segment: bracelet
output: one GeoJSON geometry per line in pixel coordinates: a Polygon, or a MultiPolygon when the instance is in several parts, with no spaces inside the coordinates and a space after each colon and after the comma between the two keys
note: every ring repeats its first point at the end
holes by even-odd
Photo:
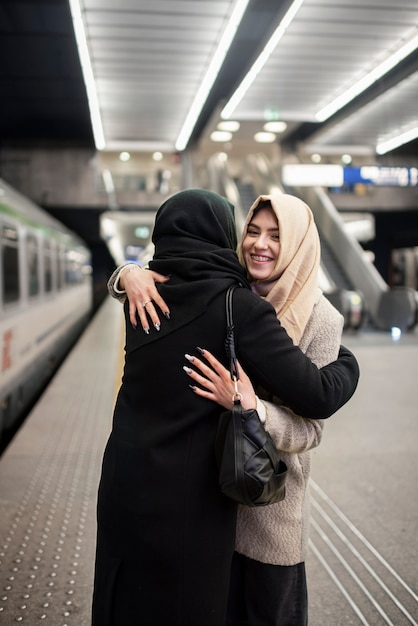
{"type": "Polygon", "coordinates": [[[127,270],[131,271],[132,267],[132,266],[137,267],[140,269],[142,269],[138,264],[134,263],[127,263],[120,269],[117,275],[113,285],[113,288],[116,293],[121,295],[126,294],[126,291],[119,288],[119,281],[122,274],[125,270],[127,270]]]}
{"type": "Polygon", "coordinates": [[[136,263],[131,262],[124,265],[122,267],[119,272],[118,277],[119,278],[122,273],[126,270],[130,270],[129,271],[134,267],[138,267],[136,268],[142,269],[140,265],[136,263]]]}

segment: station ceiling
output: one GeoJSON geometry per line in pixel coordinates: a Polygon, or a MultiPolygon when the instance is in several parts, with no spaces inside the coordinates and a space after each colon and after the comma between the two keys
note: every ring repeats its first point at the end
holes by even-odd
{"type": "MultiPolygon", "coordinates": [[[[228,118],[241,122],[241,135],[261,130],[266,121],[284,121],[289,126],[277,139],[289,146],[303,144],[308,151],[338,151],[375,154],[376,146],[385,140],[418,126],[418,3],[414,0],[303,0],[286,30],[278,30],[295,4],[287,0],[249,0],[232,41],[211,88],[202,98],[202,104],[186,142],[187,147],[195,144],[221,121],[221,112],[274,35],[279,42],[228,118]],[[370,87],[321,122],[318,113],[359,81],[372,77],[370,87]],[[409,45],[410,50],[399,64],[379,78],[373,79],[378,68],[389,56],[409,45]]],[[[237,10],[237,0],[80,0],[81,13],[92,66],[106,150],[176,150],[183,126],[216,53],[226,27],[237,10]]],[[[70,0],[0,0],[0,146],[67,143],[94,147],[98,140],[90,122],[89,104],[74,32],[70,0]]],[[[415,139],[397,150],[406,155],[417,156],[417,143],[415,139]]]]}

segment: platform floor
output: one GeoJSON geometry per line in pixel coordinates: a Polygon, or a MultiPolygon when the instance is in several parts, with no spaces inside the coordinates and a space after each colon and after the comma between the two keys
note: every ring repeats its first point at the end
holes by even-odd
{"type": "Polygon", "coordinates": [[[122,313],[120,304],[109,299],[101,307],[12,442],[0,459],[0,515],[1,519],[0,542],[1,574],[0,623],[7,625],[20,621],[33,626],[40,624],[83,626],[89,625],[95,545],[95,506],[102,454],[110,429],[116,386],[116,372],[120,372],[122,313]]]}
{"type": "Polygon", "coordinates": [[[361,373],[358,389],[350,402],[327,422],[321,444],[313,453],[311,549],[308,562],[310,609],[310,626],[386,625],[401,626],[418,623],[418,334],[403,336],[399,342],[394,342],[387,333],[369,334],[343,337],[343,341],[357,356],[361,373]]]}
{"type": "MultiPolygon", "coordinates": [[[[387,334],[344,335],[344,343],[354,351],[360,363],[361,377],[358,390],[350,403],[328,421],[321,446],[315,451],[313,460],[311,549],[308,560],[308,579],[310,602],[310,626],[386,625],[418,625],[418,457],[417,453],[418,429],[418,336],[405,336],[395,344],[387,334]]],[[[89,626],[95,543],[95,505],[102,453],[110,430],[113,405],[120,377],[122,353],[121,344],[122,318],[120,304],[109,299],[102,306],[0,460],[0,624],[23,622],[30,625],[89,626]]]]}

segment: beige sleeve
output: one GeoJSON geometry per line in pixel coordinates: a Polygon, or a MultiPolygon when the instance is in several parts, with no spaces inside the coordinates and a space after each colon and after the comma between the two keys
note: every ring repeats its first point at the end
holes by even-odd
{"type": "Polygon", "coordinates": [[[124,302],[126,298],[126,291],[119,289],[119,279],[124,269],[130,265],[135,265],[140,266],[135,263],[126,263],[116,268],[116,269],[112,274],[109,279],[107,285],[109,294],[114,298],[124,302]]]}
{"type": "MultiPolygon", "coordinates": [[[[266,411],[265,427],[272,437],[278,449],[283,452],[292,453],[300,453],[318,446],[321,440],[324,423],[324,420],[315,420],[296,415],[289,409],[275,402],[263,400],[266,411]]],[[[315,306],[299,346],[319,368],[337,359],[340,344],[344,320],[340,314],[323,295],[315,306]]]]}

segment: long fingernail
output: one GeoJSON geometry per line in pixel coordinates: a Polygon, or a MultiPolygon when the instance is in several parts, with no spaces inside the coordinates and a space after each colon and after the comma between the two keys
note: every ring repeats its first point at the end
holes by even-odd
{"type": "Polygon", "coordinates": [[[192,373],[192,369],[186,366],[183,366],[183,370],[188,374],[191,374],[192,373]]]}
{"type": "Polygon", "coordinates": [[[169,311],[165,311],[167,312],[164,312],[165,317],[169,320],[170,319],[170,315],[169,311]]]}
{"type": "Polygon", "coordinates": [[[196,391],[196,386],[192,385],[189,385],[190,388],[194,391],[196,391]]]}
{"type": "Polygon", "coordinates": [[[185,358],[189,361],[192,362],[194,361],[194,357],[188,354],[185,354],[185,358]]]}
{"type": "Polygon", "coordinates": [[[160,329],[160,324],[156,323],[155,322],[154,326],[157,331],[161,330],[160,329]]]}
{"type": "Polygon", "coordinates": [[[145,333],[145,334],[149,335],[149,328],[143,328],[143,329],[145,333]]]}
{"type": "Polygon", "coordinates": [[[131,323],[132,329],[135,331],[137,329],[137,325],[133,323],[131,323]]]}
{"type": "Polygon", "coordinates": [[[199,352],[203,355],[205,352],[206,351],[202,348],[198,346],[196,347],[199,352]]]}

